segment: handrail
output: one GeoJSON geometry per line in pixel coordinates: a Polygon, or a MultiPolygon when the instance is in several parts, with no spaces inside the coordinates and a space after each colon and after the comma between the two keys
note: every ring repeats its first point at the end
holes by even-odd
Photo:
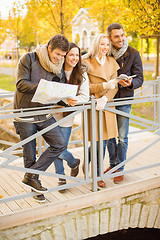
{"type": "MultiPolygon", "coordinates": [[[[113,168],[105,174],[103,174],[103,146],[102,148],[103,140],[103,132],[102,111],[99,111],[99,123],[100,154],[99,158],[100,164],[100,175],[101,176],[97,177],[97,170],[96,137],[96,131],[94,131],[96,124],[96,99],[93,97],[91,97],[91,101],[83,105],[73,107],[59,108],[48,106],[38,108],[26,109],[14,109],[4,110],[0,109],[0,119],[5,119],[19,117],[23,117],[47,114],[52,113],[65,112],[72,111],[72,113],[64,118],[58,121],[44,129],[20,142],[13,145],[10,143],[10,147],[0,153],[0,157],[6,158],[7,160],[0,163],[0,168],[12,169],[13,170],[33,173],[59,178],[69,179],[75,182],[61,186],[57,186],[49,189],[49,191],[55,191],[88,183],[92,182],[92,190],[97,192],[97,181],[100,179],[108,179],[113,177],[122,175],[122,172],[112,173],[117,169],[130,161],[136,156],[145,151],[154,144],[160,141],[160,137],[155,141],[145,147],[126,160],[122,163],[113,168]],[[18,158],[12,152],[26,143],[38,137],[40,137],[46,132],[62,123],[70,118],[73,117],[80,113],[84,114],[83,115],[83,145],[84,149],[85,169],[85,174],[84,178],[74,177],[30,169],[9,165],[11,163],[18,158]],[[92,175],[89,179],[88,170],[88,111],[91,111],[91,152],[91,163],[92,175]]],[[[160,96],[159,92],[150,96],[142,96],[123,99],[123,101],[118,101],[116,100],[106,104],[105,110],[128,117],[137,121],[144,127],[153,130],[157,130],[155,133],[159,134],[160,124],[159,120],[157,121],[153,121],[119,111],[111,107],[114,106],[150,102],[156,103],[160,101],[160,96]]],[[[123,175],[129,173],[142,170],[160,165],[160,161],[159,163],[149,165],[127,171],[123,171],[123,175]]],[[[0,199],[0,203],[14,200],[25,197],[29,197],[33,194],[31,193],[27,194],[23,194],[19,196],[14,196],[9,199],[9,198],[0,199]]],[[[157,78],[157,80],[153,82],[153,86],[160,86],[160,78],[157,78]]],[[[13,92],[11,95],[13,96],[13,92]]],[[[158,110],[160,111],[159,107],[158,110]]]]}

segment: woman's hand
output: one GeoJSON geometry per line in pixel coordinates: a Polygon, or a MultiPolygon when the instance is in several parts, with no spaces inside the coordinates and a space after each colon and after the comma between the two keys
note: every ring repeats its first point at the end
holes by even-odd
{"type": "Polygon", "coordinates": [[[101,96],[103,97],[97,99],[96,102],[97,100],[96,110],[103,110],[104,109],[106,104],[108,100],[109,99],[105,96],[101,96]]]}
{"type": "Polygon", "coordinates": [[[77,100],[73,98],[68,98],[67,101],[70,106],[75,106],[77,104],[77,100]]]}
{"type": "Polygon", "coordinates": [[[118,81],[115,77],[115,79],[109,80],[108,82],[104,82],[103,84],[103,88],[106,89],[115,89],[116,85],[117,86],[119,79],[118,81]]]}

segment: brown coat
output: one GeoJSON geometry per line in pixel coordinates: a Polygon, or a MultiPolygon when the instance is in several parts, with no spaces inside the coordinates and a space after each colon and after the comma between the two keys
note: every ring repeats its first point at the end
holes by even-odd
{"type": "MultiPolygon", "coordinates": [[[[110,90],[104,90],[103,85],[103,83],[115,78],[117,75],[117,71],[119,68],[119,66],[113,57],[106,57],[106,59],[105,63],[103,67],[99,64],[95,58],[88,58],[83,60],[83,62],[87,65],[89,69],[88,73],[90,86],[90,94],[96,96],[94,97],[99,98],[105,95],[108,99],[108,101],[112,100],[117,92],[118,88],[110,90]]],[[[116,114],[112,113],[108,111],[103,111],[103,139],[106,140],[113,138],[118,136],[116,114]]],[[[96,123],[97,137],[97,141],[99,140],[98,133],[98,111],[96,111],[96,123]]]]}

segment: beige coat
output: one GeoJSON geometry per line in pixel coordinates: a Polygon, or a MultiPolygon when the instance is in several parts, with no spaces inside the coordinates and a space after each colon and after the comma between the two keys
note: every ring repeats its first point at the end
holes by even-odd
{"type": "MultiPolygon", "coordinates": [[[[96,96],[94,97],[99,98],[105,95],[108,99],[108,101],[112,100],[117,92],[118,88],[117,88],[110,90],[104,90],[103,86],[103,82],[107,82],[112,79],[114,79],[117,75],[117,71],[119,68],[119,66],[113,57],[106,57],[106,59],[105,63],[103,67],[99,64],[95,58],[88,58],[83,60],[83,62],[87,65],[89,69],[88,74],[89,78],[90,90],[90,94],[96,96]]],[[[113,138],[118,136],[116,114],[112,113],[108,111],[103,111],[103,139],[106,140],[113,138]]],[[[98,111],[96,111],[96,123],[97,137],[97,141],[99,140],[98,133],[98,111]]]]}

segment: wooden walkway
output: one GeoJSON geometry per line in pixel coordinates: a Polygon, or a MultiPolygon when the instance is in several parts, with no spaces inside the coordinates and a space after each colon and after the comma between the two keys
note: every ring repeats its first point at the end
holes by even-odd
{"type": "MultiPolygon", "coordinates": [[[[85,184],[85,185],[72,188],[68,189],[64,194],[60,193],[57,191],[50,193],[46,193],[45,196],[47,200],[45,203],[38,203],[31,197],[10,202],[0,204],[0,218],[6,215],[29,209],[33,209],[39,206],[43,206],[46,204],[61,202],[67,200],[72,199],[77,196],[81,197],[85,194],[91,193],[91,184],[85,184]]],[[[30,191],[29,188],[22,184],[22,181],[24,174],[23,172],[16,171],[5,169],[0,169],[0,194],[4,197],[14,196],[20,194],[26,193],[30,191]]],[[[158,141],[157,143],[152,146],[144,152],[140,154],[136,157],[130,162],[126,164],[125,170],[127,170],[150,164],[159,162],[160,150],[160,145],[158,141]]],[[[157,135],[147,132],[142,133],[130,134],[129,141],[128,158],[145,147],[153,141],[159,138],[157,135]]],[[[159,167],[148,169],[141,171],[125,175],[124,181],[117,185],[114,184],[112,179],[106,180],[107,189],[121,185],[121,186],[144,179],[152,178],[160,175],[160,165],[159,167]]],[[[57,179],[51,177],[41,176],[42,181],[42,185],[48,188],[55,186],[57,186],[57,179]]],[[[83,178],[82,168],[81,168],[83,161],[83,147],[75,148],[70,150],[74,155],[76,157],[81,159],[80,171],[79,176],[83,178]]],[[[18,158],[12,165],[23,166],[22,159],[18,158]]],[[[107,152],[104,162],[104,170],[108,165],[108,154],[107,152]]],[[[70,169],[64,162],[66,175],[70,175],[70,169]]],[[[46,171],[54,172],[54,164],[46,171]]],[[[105,189],[101,189],[101,191],[105,191],[105,189]]]]}

